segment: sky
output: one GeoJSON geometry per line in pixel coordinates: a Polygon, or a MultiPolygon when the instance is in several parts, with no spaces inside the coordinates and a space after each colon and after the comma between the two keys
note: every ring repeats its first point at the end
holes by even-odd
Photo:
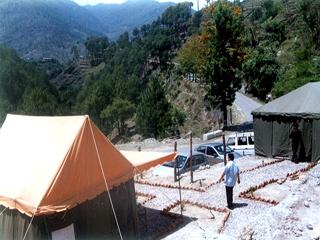
{"type": "MultiPolygon", "coordinates": [[[[73,1],[80,5],[85,5],[89,4],[90,5],[95,5],[99,3],[111,4],[117,3],[115,4],[120,4],[126,1],[124,0],[75,0],[73,1]]],[[[156,0],[159,2],[173,2],[177,3],[181,2],[185,2],[186,0],[156,0]]],[[[187,0],[189,2],[193,2],[193,8],[196,9],[197,7],[197,0],[187,0]]],[[[206,3],[206,0],[199,0],[199,3],[201,9],[206,3]]]]}

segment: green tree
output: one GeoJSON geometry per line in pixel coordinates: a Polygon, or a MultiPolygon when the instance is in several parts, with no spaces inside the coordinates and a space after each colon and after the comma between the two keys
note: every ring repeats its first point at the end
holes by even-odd
{"type": "Polygon", "coordinates": [[[78,60],[79,62],[80,56],[80,50],[78,46],[77,45],[73,45],[75,46],[72,46],[71,51],[72,57],[73,55],[73,60],[77,62],[78,60]]]}
{"type": "Polygon", "coordinates": [[[241,88],[241,80],[237,75],[237,71],[240,69],[245,57],[243,50],[243,44],[241,38],[241,34],[243,30],[243,17],[241,8],[226,1],[220,0],[207,9],[207,21],[204,26],[202,34],[202,38],[207,47],[206,60],[204,65],[202,74],[206,84],[207,94],[207,100],[214,106],[219,105],[223,113],[225,127],[227,123],[227,106],[232,104],[235,98],[235,92],[241,88]]]}
{"type": "Polygon", "coordinates": [[[77,111],[81,114],[88,114],[98,125],[98,126],[104,130],[103,122],[100,116],[101,112],[109,105],[112,103],[113,96],[113,90],[109,80],[104,79],[100,80],[91,79],[86,82],[85,85],[78,94],[77,99],[77,103],[76,107],[77,111]]]}
{"type": "Polygon", "coordinates": [[[141,101],[137,108],[136,117],[136,121],[137,131],[145,136],[158,138],[159,137],[164,137],[170,135],[176,134],[178,126],[182,124],[185,118],[185,115],[177,110],[176,111],[168,101],[165,95],[165,91],[158,77],[153,77],[149,83],[147,88],[144,92],[141,97],[141,101]]]}
{"type": "Polygon", "coordinates": [[[175,33],[179,33],[186,34],[189,26],[189,20],[190,20],[192,16],[192,12],[191,7],[192,9],[192,3],[190,2],[184,2],[168,8],[162,15],[161,18],[161,24],[166,28],[175,33]]]}
{"type": "Polygon", "coordinates": [[[41,115],[39,114],[51,115],[55,113],[58,100],[58,94],[54,87],[50,84],[43,74],[40,73],[32,64],[20,59],[16,52],[0,45],[0,121],[2,122],[8,112],[18,112],[26,114],[34,114],[41,115]]]}
{"type": "Polygon", "coordinates": [[[23,100],[22,104],[18,107],[18,112],[25,114],[32,115],[40,116],[43,115],[48,116],[56,114],[56,112],[58,105],[55,96],[53,96],[48,90],[41,88],[38,87],[34,88],[30,88],[26,90],[23,96],[23,100]]]}
{"type": "Polygon", "coordinates": [[[273,96],[279,97],[285,94],[310,82],[319,81],[320,77],[320,58],[316,58],[312,61],[305,60],[297,62],[293,65],[289,66],[288,69],[283,70],[279,75],[279,80],[276,82],[272,91],[273,96]]]}
{"type": "Polygon", "coordinates": [[[177,58],[177,60],[179,64],[179,69],[183,72],[181,73],[187,74],[200,75],[201,73],[201,66],[204,66],[206,60],[205,58],[206,46],[198,35],[195,35],[190,37],[187,41],[182,47],[178,53],[177,58]]]}
{"type": "Polygon", "coordinates": [[[126,130],[126,126],[125,123],[128,119],[132,118],[135,111],[135,107],[132,103],[127,100],[116,98],[112,103],[111,105],[104,109],[101,113],[101,118],[105,120],[106,121],[106,125],[112,128],[116,127],[118,130],[119,135],[120,135],[124,134],[126,130]]]}
{"type": "Polygon", "coordinates": [[[273,18],[277,15],[280,9],[280,7],[279,3],[273,0],[263,0],[261,4],[262,8],[262,21],[265,21],[266,19],[273,18]]]}
{"type": "Polygon", "coordinates": [[[262,40],[261,41],[263,40],[271,45],[272,44],[279,46],[285,39],[285,27],[284,23],[278,20],[272,19],[274,20],[269,20],[268,18],[262,25],[264,31],[264,35],[262,40]]]}
{"type": "Polygon", "coordinates": [[[248,87],[248,91],[255,96],[260,98],[261,100],[265,100],[266,96],[271,90],[274,84],[277,79],[279,69],[279,65],[276,60],[276,53],[272,48],[268,47],[259,47],[255,49],[251,49],[249,52],[247,61],[243,65],[243,78],[247,83],[248,87]]]}
{"type": "Polygon", "coordinates": [[[96,66],[100,64],[103,60],[104,55],[110,45],[109,39],[106,37],[91,37],[86,40],[85,45],[87,52],[87,57],[88,57],[90,61],[92,66],[96,66]]]}
{"type": "Polygon", "coordinates": [[[166,122],[168,119],[167,115],[170,109],[170,104],[166,98],[164,89],[160,82],[160,80],[155,76],[149,83],[147,88],[141,97],[141,101],[137,108],[136,120],[137,130],[145,136],[151,136],[156,138],[162,134],[166,126],[171,123],[166,122]]]}
{"type": "Polygon", "coordinates": [[[307,0],[301,0],[300,3],[300,9],[302,13],[303,17],[303,18],[311,33],[312,37],[313,40],[316,45],[317,49],[320,49],[320,3],[319,1],[307,0]]]}

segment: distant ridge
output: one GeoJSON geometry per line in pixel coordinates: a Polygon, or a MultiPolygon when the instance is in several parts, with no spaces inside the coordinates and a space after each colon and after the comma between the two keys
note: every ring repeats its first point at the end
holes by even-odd
{"type": "Polygon", "coordinates": [[[139,0],[131,0],[122,4],[101,4],[94,6],[81,6],[70,0],[2,0],[0,3],[0,42],[8,47],[13,48],[25,59],[30,59],[55,58],[62,62],[70,59],[71,53],[71,48],[76,45],[82,48],[82,44],[88,37],[105,35],[114,40],[125,31],[131,32],[134,28],[151,22],[163,13],[166,8],[175,3],[159,3],[155,1],[139,0]]]}
{"type": "Polygon", "coordinates": [[[126,32],[131,32],[135,27],[150,23],[158,17],[170,6],[174,6],[176,3],[168,2],[160,3],[156,1],[150,0],[129,0],[121,4],[99,4],[94,6],[86,5],[86,9],[99,20],[103,25],[106,30],[107,28],[106,34],[112,39],[116,39],[121,33],[126,32]]]}

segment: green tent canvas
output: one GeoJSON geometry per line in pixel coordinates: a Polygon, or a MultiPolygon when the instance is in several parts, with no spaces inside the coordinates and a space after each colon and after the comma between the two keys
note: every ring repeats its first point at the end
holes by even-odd
{"type": "Polygon", "coordinates": [[[282,156],[291,157],[292,153],[289,135],[292,129],[293,123],[297,121],[302,134],[302,141],[305,149],[304,158],[307,161],[316,161],[320,159],[320,150],[319,146],[320,142],[320,82],[313,82],[305,85],[253,111],[253,121],[255,136],[255,154],[269,157],[282,156]]]}

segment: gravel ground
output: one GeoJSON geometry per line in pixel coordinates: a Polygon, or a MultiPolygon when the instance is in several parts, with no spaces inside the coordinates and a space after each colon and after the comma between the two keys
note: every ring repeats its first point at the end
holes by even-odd
{"type": "MultiPolygon", "coordinates": [[[[295,164],[288,160],[277,163],[252,171],[241,174],[241,184],[234,187],[234,201],[236,205],[229,218],[225,226],[224,235],[212,235],[212,232],[206,234],[202,234],[198,239],[203,239],[210,236],[210,238],[214,237],[225,238],[227,239],[238,238],[250,220],[269,212],[270,208],[274,208],[272,205],[240,198],[238,196],[240,192],[246,190],[250,187],[261,183],[266,180],[274,178],[281,178],[285,177],[287,173],[295,171],[304,167],[308,164],[305,163],[295,164]]],[[[226,207],[225,186],[221,183],[208,188],[206,192],[199,192],[191,190],[181,190],[182,196],[182,200],[190,200],[194,202],[202,203],[210,206],[221,207],[226,207]]],[[[161,187],[157,187],[135,183],[136,191],[156,195],[157,197],[146,203],[145,206],[151,209],[157,210],[161,210],[179,199],[179,193],[178,189],[173,189],[161,187]]],[[[209,167],[210,169],[196,171],[194,175],[198,178],[206,179],[209,181],[217,181],[219,178],[224,168],[223,163],[209,167]]],[[[261,164],[262,160],[266,163],[275,159],[269,159],[257,157],[246,157],[237,161],[241,170],[249,169],[261,164]]],[[[184,182],[187,184],[190,180],[186,176],[184,182]]],[[[318,184],[319,179],[315,177],[315,184],[318,184]]],[[[315,175],[318,176],[319,174],[316,169],[315,175]]],[[[196,228],[195,222],[193,227],[196,228]]]]}
{"type": "Polygon", "coordinates": [[[318,165],[309,171],[306,175],[301,178],[295,188],[290,192],[288,192],[287,197],[277,205],[251,219],[249,219],[248,224],[242,231],[240,235],[240,239],[260,239],[264,240],[271,239],[279,240],[288,239],[294,239],[313,240],[320,239],[320,217],[319,213],[320,201],[320,165],[318,165]]]}
{"type": "MultiPolygon", "coordinates": [[[[193,175],[195,184],[190,184],[190,174],[186,173],[182,174],[181,186],[187,186],[200,187],[200,183],[199,180],[201,179],[202,186],[206,186],[214,182],[218,181],[224,169],[224,165],[222,162],[221,164],[217,164],[213,166],[207,166],[207,169],[199,169],[195,171],[193,175]]],[[[268,163],[275,160],[270,158],[265,158],[253,156],[245,156],[234,161],[239,165],[240,170],[251,169],[263,163],[268,163]]],[[[165,184],[172,184],[178,186],[178,182],[175,183],[173,180],[173,174],[169,176],[162,177],[153,175],[153,170],[144,173],[144,178],[153,183],[159,182],[165,184]]]]}

